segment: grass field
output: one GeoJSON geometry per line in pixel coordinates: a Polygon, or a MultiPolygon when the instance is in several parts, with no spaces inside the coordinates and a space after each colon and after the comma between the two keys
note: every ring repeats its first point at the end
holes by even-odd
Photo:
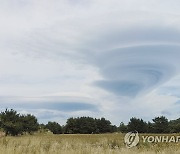
{"type": "Polygon", "coordinates": [[[162,154],[180,154],[180,143],[144,143],[140,142],[138,146],[130,149],[127,149],[124,144],[124,134],[101,134],[97,135],[93,134],[89,135],[65,135],[39,134],[34,135],[26,135],[18,137],[11,137],[9,136],[0,138],[0,154],[121,154],[155,154],[153,153],[162,154]]]}

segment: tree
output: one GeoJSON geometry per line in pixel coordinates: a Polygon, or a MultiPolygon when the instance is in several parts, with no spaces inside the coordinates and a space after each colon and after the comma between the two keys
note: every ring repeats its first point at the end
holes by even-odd
{"type": "Polygon", "coordinates": [[[65,130],[66,133],[72,133],[76,134],[78,133],[83,134],[87,134],[96,133],[97,129],[96,123],[94,119],[90,117],[79,117],[81,118],[77,117],[79,118],[69,118],[66,123],[65,130]]]}
{"type": "Polygon", "coordinates": [[[110,121],[105,119],[106,118],[96,119],[89,117],[79,117],[77,118],[69,118],[66,123],[65,129],[65,133],[72,134],[76,134],[78,133],[83,134],[100,133],[104,133],[117,131],[117,127],[116,126],[112,126],[110,121]]]}
{"type": "Polygon", "coordinates": [[[70,134],[78,133],[77,132],[76,123],[76,119],[72,118],[71,118],[67,119],[67,120],[65,128],[65,133],[70,134]]]}
{"type": "Polygon", "coordinates": [[[147,126],[146,122],[145,122],[141,119],[140,119],[133,117],[135,118],[131,118],[130,121],[127,126],[128,127],[128,131],[135,131],[135,130],[139,132],[140,133],[145,133],[147,130],[147,126]]]}
{"type": "Polygon", "coordinates": [[[118,130],[122,133],[127,133],[128,131],[127,125],[126,125],[122,122],[121,122],[119,127],[118,130]]]}
{"type": "Polygon", "coordinates": [[[118,131],[118,127],[116,125],[112,125],[111,128],[111,133],[117,132],[118,131]]]}
{"type": "Polygon", "coordinates": [[[39,125],[37,121],[37,119],[34,115],[28,114],[27,115],[23,115],[19,118],[21,118],[21,120],[23,127],[23,132],[27,132],[31,134],[33,133],[31,132],[34,132],[38,130],[39,125]]]}
{"type": "Polygon", "coordinates": [[[148,122],[147,125],[147,129],[146,133],[154,133],[155,131],[152,123],[150,122],[148,122]]]}
{"type": "Polygon", "coordinates": [[[39,125],[39,129],[45,129],[46,125],[42,123],[40,124],[39,125]]]}
{"type": "Polygon", "coordinates": [[[180,117],[179,119],[173,120],[170,121],[169,124],[170,133],[180,133],[180,117]]]}
{"type": "Polygon", "coordinates": [[[155,117],[153,120],[152,118],[153,124],[154,133],[168,133],[169,131],[169,126],[168,119],[166,117],[162,116],[160,117],[155,117]]]}
{"type": "Polygon", "coordinates": [[[14,135],[22,134],[23,130],[23,128],[22,123],[20,119],[20,115],[16,112],[18,111],[14,111],[13,109],[9,110],[7,109],[3,112],[1,112],[0,117],[1,122],[1,126],[4,130],[6,134],[7,135],[11,135],[16,136],[14,135]]]}
{"type": "Polygon", "coordinates": [[[99,132],[100,133],[104,133],[111,132],[111,127],[112,129],[111,122],[110,121],[105,119],[106,118],[102,118],[100,119],[96,119],[97,128],[99,132]]]}
{"type": "Polygon", "coordinates": [[[55,122],[48,122],[48,124],[44,127],[50,130],[52,132],[54,133],[52,134],[62,134],[62,127],[60,126],[61,125],[55,122]]]}
{"type": "Polygon", "coordinates": [[[6,135],[10,135],[15,136],[21,134],[23,134],[25,132],[31,133],[38,130],[39,124],[38,126],[37,118],[34,116],[29,114],[25,115],[21,115],[16,111],[12,109],[10,110],[6,109],[5,111],[0,113],[0,116],[1,126],[4,130],[6,134],[6,135]]]}
{"type": "Polygon", "coordinates": [[[97,129],[96,123],[94,119],[90,117],[79,117],[81,118],[77,118],[76,121],[76,126],[78,130],[78,133],[85,134],[87,134],[96,133],[96,129],[97,129]]]}

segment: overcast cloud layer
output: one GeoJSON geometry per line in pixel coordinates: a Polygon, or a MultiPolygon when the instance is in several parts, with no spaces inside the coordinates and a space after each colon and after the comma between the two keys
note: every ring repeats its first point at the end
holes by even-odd
{"type": "Polygon", "coordinates": [[[2,110],[7,107],[15,109],[22,113],[31,113],[36,115],[40,121],[45,123],[50,120],[56,121],[61,124],[65,123],[66,119],[72,116],[81,116],[104,117],[112,121],[113,124],[118,124],[122,121],[127,122],[132,116],[141,118],[148,120],[156,116],[163,115],[171,119],[176,118],[180,115],[180,41],[180,13],[179,9],[180,3],[178,0],[171,1],[165,0],[89,0],[23,0],[17,1],[13,0],[1,1],[0,10],[0,106],[2,110]]]}

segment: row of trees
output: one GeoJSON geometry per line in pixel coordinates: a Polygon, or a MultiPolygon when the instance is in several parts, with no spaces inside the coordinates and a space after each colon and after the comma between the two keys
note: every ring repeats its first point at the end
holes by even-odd
{"type": "Polygon", "coordinates": [[[95,119],[90,117],[70,118],[68,119],[65,126],[62,126],[56,122],[49,122],[45,125],[43,124],[39,124],[36,117],[33,115],[29,114],[25,115],[26,114],[21,115],[16,111],[12,109],[10,110],[6,109],[5,111],[0,113],[0,126],[6,134],[6,135],[10,135],[14,136],[19,135],[26,133],[32,134],[32,133],[41,129],[46,130],[44,129],[49,130],[54,134],[59,134],[63,133],[70,134],[80,134],[101,133],[105,133],[117,131],[117,127],[116,126],[112,126],[110,121],[103,118],[99,119],[95,119]]]}
{"type": "Polygon", "coordinates": [[[100,133],[105,133],[112,132],[116,131],[116,126],[112,126],[110,121],[105,119],[105,118],[98,119],[89,117],[79,117],[77,118],[69,118],[65,126],[65,133],[72,134],[79,134],[77,133],[83,134],[100,133]]]}
{"type": "Polygon", "coordinates": [[[44,125],[45,124],[41,124],[40,127],[44,129],[48,129],[55,134],[62,134],[60,133],[69,134],[88,134],[97,133],[95,134],[102,133],[109,133],[117,131],[117,127],[112,125],[110,121],[105,119],[105,118],[98,119],[89,117],[79,117],[77,118],[71,118],[67,119],[66,125],[64,126],[60,126],[58,123],[54,122],[48,122],[48,124],[44,125]]]}
{"type": "Polygon", "coordinates": [[[16,111],[12,109],[10,110],[6,109],[5,111],[0,113],[0,126],[6,134],[7,135],[12,135],[14,136],[22,134],[27,133],[31,134],[39,130],[50,130],[52,133],[57,134],[62,134],[60,133],[69,134],[90,134],[94,133],[96,134],[101,133],[105,133],[120,132],[125,133],[131,131],[137,131],[140,133],[179,133],[180,131],[180,119],[168,121],[168,119],[164,116],[152,118],[152,122],[146,122],[142,119],[135,118],[131,118],[128,124],[127,125],[122,122],[119,127],[112,125],[110,121],[103,118],[98,119],[90,117],[83,117],[71,118],[67,119],[66,125],[62,126],[56,122],[49,122],[45,125],[46,124],[39,124],[36,117],[34,115],[28,114],[24,115],[26,114],[21,115],[16,111]]]}
{"type": "Polygon", "coordinates": [[[131,118],[128,124],[126,125],[122,122],[119,127],[118,130],[121,132],[125,133],[127,132],[136,130],[137,131],[140,133],[179,133],[180,131],[180,118],[176,120],[172,120],[168,121],[168,119],[166,117],[162,116],[160,117],[154,117],[156,118],[152,119],[152,122],[145,122],[144,120],[136,118],[131,118]]]}

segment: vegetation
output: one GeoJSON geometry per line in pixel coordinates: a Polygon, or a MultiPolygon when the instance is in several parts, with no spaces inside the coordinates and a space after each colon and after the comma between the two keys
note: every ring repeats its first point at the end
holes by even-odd
{"type": "Polygon", "coordinates": [[[169,120],[166,117],[162,116],[159,117],[154,117],[156,118],[152,119],[152,122],[146,122],[141,119],[135,118],[131,118],[128,124],[126,126],[124,123],[120,123],[120,126],[118,128],[119,131],[125,133],[127,132],[136,130],[137,131],[140,133],[180,133],[180,118],[176,120],[167,121],[169,120]]]}
{"type": "Polygon", "coordinates": [[[119,153],[126,154],[180,154],[180,143],[176,144],[176,143],[141,143],[136,147],[129,149],[128,150],[124,144],[124,134],[118,133],[113,133],[109,134],[62,134],[58,135],[48,134],[43,134],[25,135],[18,137],[13,137],[9,136],[0,138],[0,153],[5,154],[121,154],[119,153]]]}
{"type": "Polygon", "coordinates": [[[38,130],[38,125],[37,120],[35,116],[29,114],[25,115],[21,115],[17,113],[17,111],[12,110],[14,109],[8,110],[7,109],[3,112],[1,112],[0,117],[1,127],[5,132],[6,135],[10,135],[14,136],[25,133],[26,132],[31,133],[38,130]]]}
{"type": "Polygon", "coordinates": [[[53,131],[53,134],[61,134],[62,132],[62,127],[60,126],[61,125],[55,122],[48,122],[47,126],[46,124],[45,127],[45,128],[49,129],[52,133],[53,131]]]}
{"type": "Polygon", "coordinates": [[[27,133],[32,134],[38,130],[40,130],[45,129],[50,131],[54,134],[97,134],[118,132],[125,133],[131,131],[137,131],[140,133],[180,133],[180,118],[178,119],[169,121],[166,117],[162,116],[153,118],[151,122],[146,122],[142,119],[136,118],[135,117],[131,118],[128,124],[127,125],[122,122],[120,123],[119,127],[112,125],[110,121],[103,118],[98,119],[89,117],[83,117],[71,118],[67,119],[66,125],[62,126],[56,122],[53,122],[49,121],[46,125],[44,124],[39,124],[36,117],[33,115],[28,114],[26,115],[21,115],[16,111],[12,109],[10,110],[6,109],[5,111],[0,113],[0,126],[6,134],[7,135],[15,136],[20,135],[27,133]]]}
{"type": "MultiPolygon", "coordinates": [[[[180,119],[174,120],[169,120],[164,116],[152,118],[152,122],[146,122],[142,119],[134,118],[136,117],[131,118],[127,125],[121,122],[119,127],[112,125],[110,121],[103,118],[98,119],[89,117],[83,117],[71,118],[67,119],[66,125],[62,126],[56,122],[52,122],[50,121],[46,124],[39,124],[36,117],[30,114],[24,115],[26,114],[21,115],[16,111],[12,109],[10,110],[6,109],[5,111],[0,113],[0,124],[1,130],[5,132],[6,136],[5,137],[1,131],[0,134],[0,153],[15,154],[24,154],[22,153],[31,154],[48,154],[50,153],[57,154],[61,153],[66,154],[81,154],[85,153],[90,154],[97,154],[101,153],[106,154],[116,154],[120,153],[127,154],[170,154],[168,153],[179,154],[180,152],[180,142],[174,143],[144,143],[140,139],[140,143],[135,147],[131,149],[127,149],[124,143],[124,137],[126,132],[137,130],[140,133],[152,133],[154,134],[146,134],[149,135],[158,135],[154,133],[158,133],[180,133],[180,119]],[[17,135],[19,137],[12,137],[17,135]]],[[[180,134],[175,134],[179,136],[180,134]]]]}
{"type": "Polygon", "coordinates": [[[81,118],[77,117],[79,118],[69,118],[67,121],[65,128],[65,133],[70,134],[83,134],[100,133],[104,133],[113,132],[113,126],[112,126],[110,121],[105,119],[105,118],[98,119],[94,119],[90,117],[79,117],[81,118]]]}

